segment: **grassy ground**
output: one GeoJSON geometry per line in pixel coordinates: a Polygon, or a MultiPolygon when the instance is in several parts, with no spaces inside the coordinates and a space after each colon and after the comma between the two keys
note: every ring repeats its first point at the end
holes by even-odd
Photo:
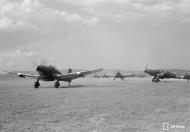
{"type": "Polygon", "coordinates": [[[162,132],[163,130],[162,123],[167,123],[184,126],[186,128],[170,128],[169,132],[190,132],[190,83],[184,81],[168,80],[158,83],[153,83],[148,79],[127,79],[123,81],[119,80],[113,81],[113,79],[92,79],[86,78],[73,81],[71,88],[67,88],[67,83],[62,82],[62,87],[58,89],[53,88],[53,82],[51,83],[41,82],[41,87],[38,89],[34,89],[33,86],[34,80],[20,80],[22,79],[6,80],[0,81],[0,131],[5,132],[65,132],[124,132],[162,132]]]}

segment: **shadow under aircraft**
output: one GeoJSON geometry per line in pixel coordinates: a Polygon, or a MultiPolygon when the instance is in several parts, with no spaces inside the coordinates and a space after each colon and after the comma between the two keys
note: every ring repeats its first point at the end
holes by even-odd
{"type": "Polygon", "coordinates": [[[146,68],[144,72],[150,75],[151,76],[155,76],[152,78],[152,82],[159,82],[161,78],[162,79],[170,79],[168,78],[183,79],[190,80],[190,71],[184,70],[176,70],[178,69],[174,70],[176,69],[171,70],[173,69],[169,70],[157,69],[155,70],[146,68]]]}
{"type": "Polygon", "coordinates": [[[60,84],[59,80],[60,81],[64,81],[69,83],[69,88],[70,86],[70,84],[72,80],[77,78],[84,77],[87,75],[98,72],[103,70],[102,68],[100,69],[93,70],[89,71],[85,71],[73,72],[72,71],[70,68],[67,74],[65,74],[61,73],[55,66],[49,65],[51,66],[40,65],[36,67],[36,71],[38,72],[38,75],[28,74],[16,72],[7,72],[10,74],[16,74],[19,76],[17,77],[23,78],[28,77],[33,78],[37,80],[34,85],[34,88],[38,88],[40,85],[39,81],[41,80],[44,81],[55,81],[54,87],[57,88],[59,88],[60,84]]]}

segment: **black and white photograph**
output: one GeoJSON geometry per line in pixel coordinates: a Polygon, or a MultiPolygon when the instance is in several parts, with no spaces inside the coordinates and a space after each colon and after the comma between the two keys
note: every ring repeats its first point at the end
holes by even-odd
{"type": "Polygon", "coordinates": [[[0,0],[0,132],[190,132],[190,0],[0,0]]]}

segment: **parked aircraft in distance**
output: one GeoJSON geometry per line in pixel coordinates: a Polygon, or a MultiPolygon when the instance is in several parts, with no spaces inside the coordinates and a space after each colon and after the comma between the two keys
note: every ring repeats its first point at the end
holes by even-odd
{"type": "Polygon", "coordinates": [[[99,76],[99,77],[104,78],[114,77],[115,76],[107,75],[105,71],[104,75],[99,76]]]}
{"type": "Polygon", "coordinates": [[[34,85],[34,88],[38,88],[40,85],[39,81],[41,80],[44,81],[55,81],[54,87],[57,88],[60,86],[60,82],[58,81],[64,81],[69,83],[69,88],[70,86],[70,84],[72,80],[80,77],[84,77],[89,74],[95,73],[104,70],[102,69],[98,69],[90,71],[84,71],[76,72],[72,72],[72,71],[70,68],[67,74],[64,74],[59,71],[55,66],[49,65],[51,66],[40,65],[36,67],[36,71],[38,72],[38,75],[28,74],[16,72],[8,72],[11,74],[17,74],[19,78],[20,77],[22,78],[29,77],[33,78],[37,80],[34,85]]]}
{"type": "Polygon", "coordinates": [[[141,74],[133,74],[123,75],[119,72],[118,72],[114,75],[108,75],[105,73],[102,75],[93,74],[95,75],[91,77],[98,78],[110,78],[110,77],[114,78],[114,80],[117,78],[121,78],[119,79],[124,80],[124,78],[129,77],[145,77],[145,75],[141,74]]]}
{"type": "Polygon", "coordinates": [[[124,78],[129,77],[134,77],[134,75],[133,74],[123,75],[119,72],[118,71],[114,77],[114,81],[116,78],[121,78],[119,79],[124,80],[124,78]]]}
{"type": "Polygon", "coordinates": [[[100,75],[94,74],[95,75],[91,77],[98,78],[107,78],[112,77],[114,76],[110,76],[105,73],[104,75],[100,75]]]}
{"type": "Polygon", "coordinates": [[[152,82],[159,82],[161,78],[162,79],[169,78],[181,79],[185,79],[189,80],[190,78],[190,72],[185,70],[174,70],[176,69],[172,70],[168,70],[158,69],[154,70],[152,69],[148,69],[146,68],[144,72],[152,76],[154,76],[152,80],[152,82]],[[189,74],[186,73],[188,72],[189,74]]]}
{"type": "Polygon", "coordinates": [[[186,73],[183,78],[184,80],[185,78],[188,82],[190,79],[190,73],[188,74],[186,73]]]}

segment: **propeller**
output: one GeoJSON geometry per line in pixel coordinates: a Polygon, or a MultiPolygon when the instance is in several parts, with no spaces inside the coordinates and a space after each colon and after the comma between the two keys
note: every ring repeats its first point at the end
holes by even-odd
{"type": "Polygon", "coordinates": [[[49,62],[50,61],[46,58],[41,58],[33,60],[32,65],[32,67],[36,68],[37,66],[42,65],[50,65],[49,62]]]}

